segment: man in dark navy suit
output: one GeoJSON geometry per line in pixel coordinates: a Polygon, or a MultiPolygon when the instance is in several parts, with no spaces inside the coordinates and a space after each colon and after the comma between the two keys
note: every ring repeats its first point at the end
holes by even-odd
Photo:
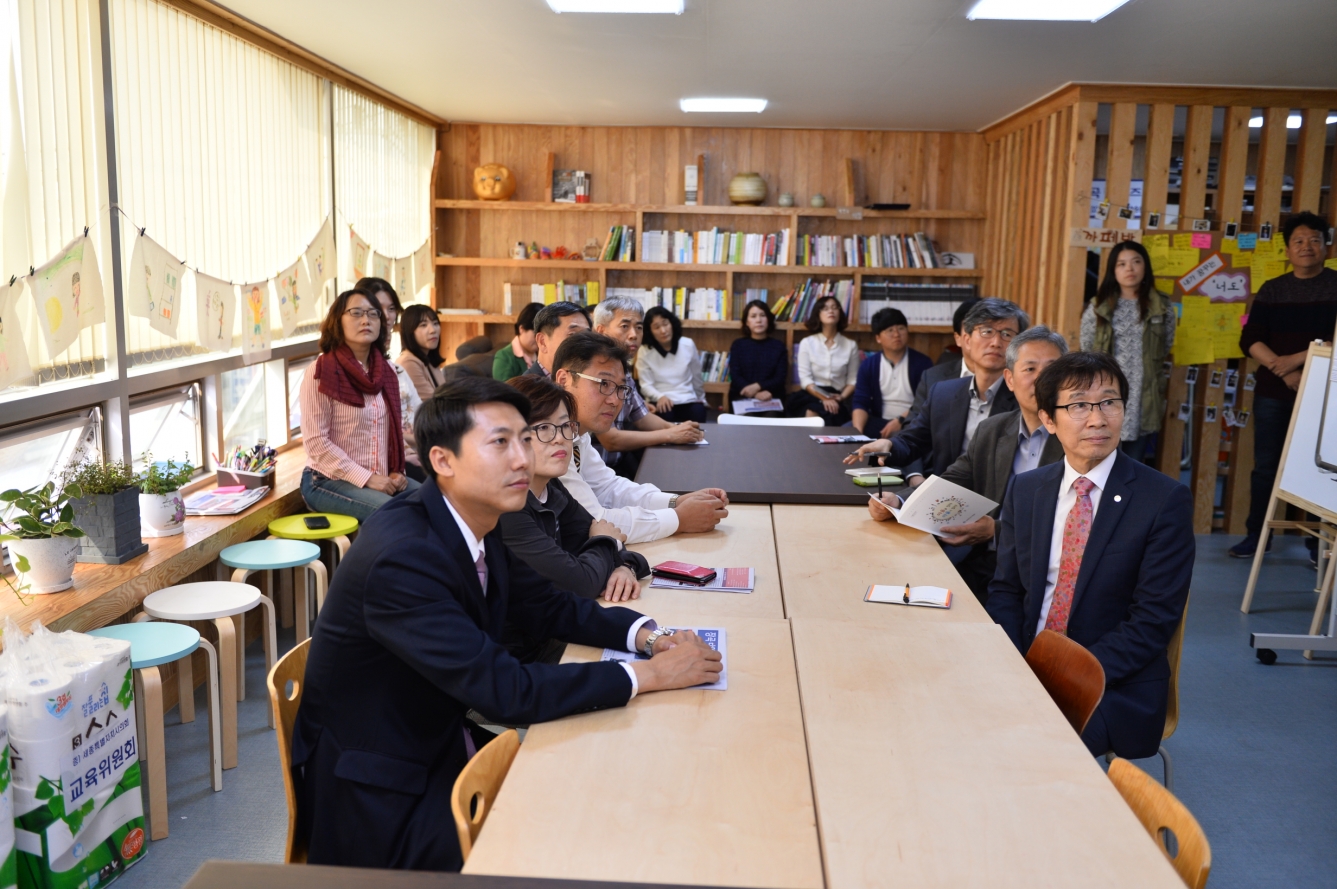
{"type": "Polygon", "coordinates": [[[477,746],[466,714],[471,708],[503,724],[529,724],[585,711],[626,705],[636,694],[713,682],[721,668],[719,657],[689,632],[669,636],[648,619],[624,607],[605,608],[556,588],[507,551],[496,528],[498,516],[524,506],[533,463],[528,422],[529,403],[518,391],[491,379],[472,377],[446,384],[421,406],[415,422],[416,441],[432,483],[392,500],[369,518],[335,575],[313,635],[293,745],[293,769],[297,787],[297,843],[307,845],[309,863],[431,870],[460,870],[462,861],[449,799],[455,779],[477,746]],[[499,641],[508,622],[530,634],[600,647],[654,653],[652,659],[633,663],[520,664],[499,641]]]}
{"type": "Polygon", "coordinates": [[[1076,352],[1061,357],[1042,371],[1035,388],[1042,423],[1063,444],[1064,461],[1013,477],[1002,505],[996,570],[985,608],[1024,653],[1042,628],[1062,633],[1090,650],[1105,670],[1105,695],[1081,737],[1093,754],[1112,752],[1128,759],[1155,755],[1164,729],[1170,673],[1166,648],[1184,613],[1195,555],[1191,498],[1186,486],[1124,455],[1118,447],[1128,383],[1114,358],[1104,353],[1076,352]]]}

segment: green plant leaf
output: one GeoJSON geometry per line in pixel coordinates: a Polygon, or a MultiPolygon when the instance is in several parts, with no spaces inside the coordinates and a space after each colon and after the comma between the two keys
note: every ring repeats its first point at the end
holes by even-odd
{"type": "Polygon", "coordinates": [[[18,555],[12,560],[17,572],[25,574],[30,572],[31,568],[28,558],[23,555],[18,555]]]}
{"type": "Polygon", "coordinates": [[[56,794],[56,787],[47,778],[42,778],[39,782],[34,794],[35,798],[41,800],[45,800],[53,798],[56,794]]]}
{"type": "Polygon", "coordinates": [[[9,489],[0,494],[0,502],[5,502],[12,503],[19,499],[22,493],[16,489],[9,489]]]}
{"type": "Polygon", "coordinates": [[[16,524],[23,530],[33,534],[41,534],[46,530],[38,520],[30,516],[19,516],[16,520],[16,524]]]}

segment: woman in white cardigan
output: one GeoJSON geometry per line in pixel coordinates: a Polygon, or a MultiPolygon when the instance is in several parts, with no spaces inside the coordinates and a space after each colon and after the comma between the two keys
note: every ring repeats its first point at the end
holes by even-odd
{"type": "Polygon", "coordinates": [[[692,339],[683,336],[681,321],[672,313],[661,307],[653,307],[645,314],[644,325],[649,334],[636,359],[638,379],[643,396],[656,412],[672,422],[695,421],[699,423],[706,421],[706,407],[700,355],[692,339]]]}

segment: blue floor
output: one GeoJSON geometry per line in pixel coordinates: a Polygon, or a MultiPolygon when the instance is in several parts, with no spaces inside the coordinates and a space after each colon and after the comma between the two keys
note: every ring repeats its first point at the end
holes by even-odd
{"type": "MultiPolygon", "coordinates": [[[[1298,652],[1282,652],[1275,666],[1259,665],[1248,645],[1250,631],[1306,633],[1314,605],[1314,574],[1299,538],[1279,540],[1266,563],[1251,615],[1238,610],[1250,562],[1230,559],[1224,553],[1233,538],[1200,535],[1181,671],[1181,719],[1178,732],[1166,743],[1174,758],[1176,793],[1201,822],[1213,848],[1212,889],[1255,889],[1262,886],[1330,886],[1337,883],[1337,772],[1332,760],[1337,738],[1337,654],[1305,661],[1298,652]]],[[[215,794],[208,786],[205,707],[202,689],[197,700],[198,719],[191,725],[176,724],[177,712],[169,713],[167,729],[170,837],[150,844],[147,856],[121,879],[123,889],[177,889],[209,858],[280,861],[288,824],[274,733],[266,727],[263,654],[254,643],[248,657],[248,699],[240,704],[239,767],[224,773],[224,791],[215,794]]],[[[1156,759],[1137,763],[1159,778],[1162,771],[1156,759]]],[[[284,650],[294,642],[290,631],[279,639],[284,650]]]]}

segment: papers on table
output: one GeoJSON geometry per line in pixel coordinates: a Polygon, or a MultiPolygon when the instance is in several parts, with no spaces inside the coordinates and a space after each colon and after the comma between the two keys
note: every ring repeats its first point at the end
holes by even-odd
{"type": "Polygon", "coordinates": [[[762,412],[783,411],[783,405],[779,399],[772,398],[766,401],[760,401],[756,399],[740,399],[732,402],[733,412],[736,416],[762,412]]]}
{"type": "Polygon", "coordinates": [[[742,567],[712,569],[717,575],[706,584],[697,584],[654,575],[650,584],[651,588],[710,591],[736,593],[751,593],[755,588],[755,569],[742,567]]]}
{"type": "Polygon", "coordinates": [[[935,475],[924,482],[904,501],[900,509],[891,509],[892,513],[900,523],[942,537],[941,529],[946,526],[957,526],[972,523],[996,508],[998,504],[974,492],[935,475]]]}
{"type": "Polygon", "coordinates": [[[863,434],[847,435],[814,435],[808,436],[813,440],[821,444],[867,443],[874,440],[863,434]]]}
{"type": "Polygon", "coordinates": [[[932,586],[911,586],[907,584],[897,585],[871,585],[866,592],[864,601],[877,603],[898,604],[940,608],[950,608],[952,597],[950,589],[932,586]]]}
{"type": "MultiPolygon", "coordinates": [[[[717,681],[713,683],[696,686],[705,690],[727,690],[728,665],[725,628],[701,628],[693,627],[691,628],[673,628],[679,631],[690,629],[697,634],[708,647],[720,653],[721,657],[722,670],[717,681]]],[[[600,658],[601,661],[615,661],[630,662],[647,659],[641,654],[605,648],[600,658]]]]}
{"type": "Polygon", "coordinates": [[[190,496],[184,502],[186,514],[195,516],[210,515],[235,515],[250,507],[269,493],[269,486],[234,492],[219,493],[219,489],[202,492],[190,496]]]}

